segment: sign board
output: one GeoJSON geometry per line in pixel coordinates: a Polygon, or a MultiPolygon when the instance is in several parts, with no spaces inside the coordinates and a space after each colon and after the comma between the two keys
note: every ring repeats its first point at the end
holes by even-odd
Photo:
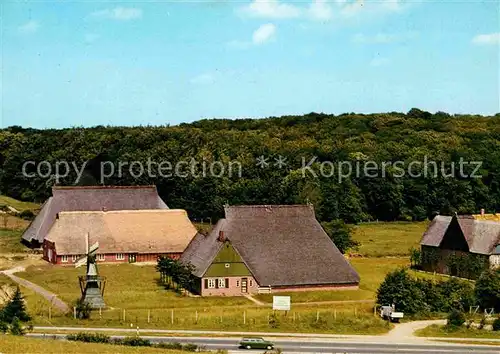
{"type": "Polygon", "coordinates": [[[291,300],[290,296],[273,296],[273,310],[289,311],[291,306],[291,300]]]}

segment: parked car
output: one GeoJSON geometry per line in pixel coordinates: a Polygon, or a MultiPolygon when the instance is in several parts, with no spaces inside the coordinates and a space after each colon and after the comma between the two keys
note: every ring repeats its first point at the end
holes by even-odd
{"type": "Polygon", "coordinates": [[[265,349],[269,350],[274,349],[274,345],[272,342],[264,340],[263,338],[259,337],[244,337],[240,342],[240,348],[251,349],[265,349]]]}

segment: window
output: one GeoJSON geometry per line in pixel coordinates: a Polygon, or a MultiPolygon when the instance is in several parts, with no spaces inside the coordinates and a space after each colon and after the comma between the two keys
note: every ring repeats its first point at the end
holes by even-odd
{"type": "Polygon", "coordinates": [[[72,262],[75,263],[77,259],[78,256],[76,255],[72,255],[72,262]]]}
{"type": "Polygon", "coordinates": [[[218,287],[220,288],[224,288],[226,287],[226,283],[224,278],[220,278],[222,279],[218,279],[218,287]]]}
{"type": "Polygon", "coordinates": [[[216,283],[215,279],[208,279],[208,288],[215,288],[216,283]]]}
{"type": "Polygon", "coordinates": [[[229,268],[230,266],[229,262],[228,264],[227,262],[225,265],[225,268],[229,268]]]}
{"type": "Polygon", "coordinates": [[[238,281],[236,281],[236,287],[239,287],[240,286],[240,282],[238,281]]]}
{"type": "Polygon", "coordinates": [[[105,261],[105,254],[97,254],[97,260],[100,261],[105,261]]]}
{"type": "Polygon", "coordinates": [[[253,286],[253,282],[251,279],[249,282],[250,287],[251,286],[253,286]]]}
{"type": "Polygon", "coordinates": [[[67,255],[63,255],[61,258],[61,262],[66,263],[68,262],[68,257],[67,255]]]}
{"type": "Polygon", "coordinates": [[[120,253],[116,254],[116,260],[124,260],[125,258],[123,253],[120,253]]]}

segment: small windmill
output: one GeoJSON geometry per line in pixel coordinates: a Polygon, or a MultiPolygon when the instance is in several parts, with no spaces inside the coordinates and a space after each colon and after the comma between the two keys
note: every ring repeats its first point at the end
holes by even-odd
{"type": "Polygon", "coordinates": [[[106,307],[103,297],[105,285],[106,281],[104,277],[99,276],[96,261],[96,252],[99,247],[98,241],[89,247],[89,235],[87,232],[86,237],[86,254],[81,258],[75,262],[75,269],[86,264],[87,268],[86,276],[79,276],[80,289],[82,294],[81,301],[89,304],[91,308],[96,309],[106,307]]]}

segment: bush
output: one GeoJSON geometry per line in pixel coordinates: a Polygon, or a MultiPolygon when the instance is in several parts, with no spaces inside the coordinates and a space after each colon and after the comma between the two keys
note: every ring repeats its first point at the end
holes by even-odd
{"type": "Polygon", "coordinates": [[[404,268],[389,272],[377,291],[377,303],[384,306],[389,306],[393,304],[396,306],[396,310],[403,312],[409,315],[427,311],[428,307],[425,301],[425,294],[421,289],[418,281],[412,278],[404,268]]]}
{"type": "Polygon", "coordinates": [[[79,299],[76,303],[75,305],[76,309],[76,314],[78,319],[89,319],[91,315],[92,309],[90,304],[79,299]]]}
{"type": "Polygon", "coordinates": [[[141,338],[142,337],[126,337],[121,340],[121,344],[126,346],[143,347],[147,347],[151,346],[151,342],[149,340],[141,338]]]}
{"type": "Polygon", "coordinates": [[[74,341],[78,341],[92,343],[110,343],[112,342],[110,337],[104,334],[99,333],[95,333],[79,332],[80,333],[67,335],[67,340],[74,341]]]}
{"type": "Polygon", "coordinates": [[[280,324],[279,321],[279,319],[277,315],[273,313],[269,317],[269,326],[272,328],[278,328],[280,324]]]}
{"type": "Polygon", "coordinates": [[[14,317],[12,322],[9,327],[9,334],[21,336],[25,334],[25,332],[20,320],[16,317],[14,317]]]}
{"type": "Polygon", "coordinates": [[[2,321],[0,321],[0,333],[5,333],[7,332],[9,328],[7,324],[8,323],[6,323],[2,321]]]}
{"type": "Polygon", "coordinates": [[[35,215],[34,214],[31,210],[24,210],[19,213],[19,217],[26,220],[31,220],[33,219],[35,215]]]}
{"type": "Polygon", "coordinates": [[[183,348],[182,344],[177,342],[172,342],[174,343],[160,343],[155,346],[155,347],[165,349],[171,349],[182,350],[183,348]]]}
{"type": "Polygon", "coordinates": [[[184,345],[182,349],[182,350],[192,352],[196,352],[198,350],[198,346],[194,344],[189,343],[185,345],[184,345]]]}
{"type": "Polygon", "coordinates": [[[495,312],[500,312],[500,270],[485,270],[480,276],[475,285],[475,294],[477,301],[481,308],[486,309],[490,308],[494,308],[495,312]]]}
{"type": "Polygon", "coordinates": [[[493,331],[500,331],[500,317],[496,318],[493,322],[492,327],[493,327],[493,331]]]}
{"type": "Polygon", "coordinates": [[[450,327],[459,327],[463,325],[465,321],[465,316],[461,311],[457,310],[452,310],[449,314],[447,318],[447,326],[450,327]]]}

